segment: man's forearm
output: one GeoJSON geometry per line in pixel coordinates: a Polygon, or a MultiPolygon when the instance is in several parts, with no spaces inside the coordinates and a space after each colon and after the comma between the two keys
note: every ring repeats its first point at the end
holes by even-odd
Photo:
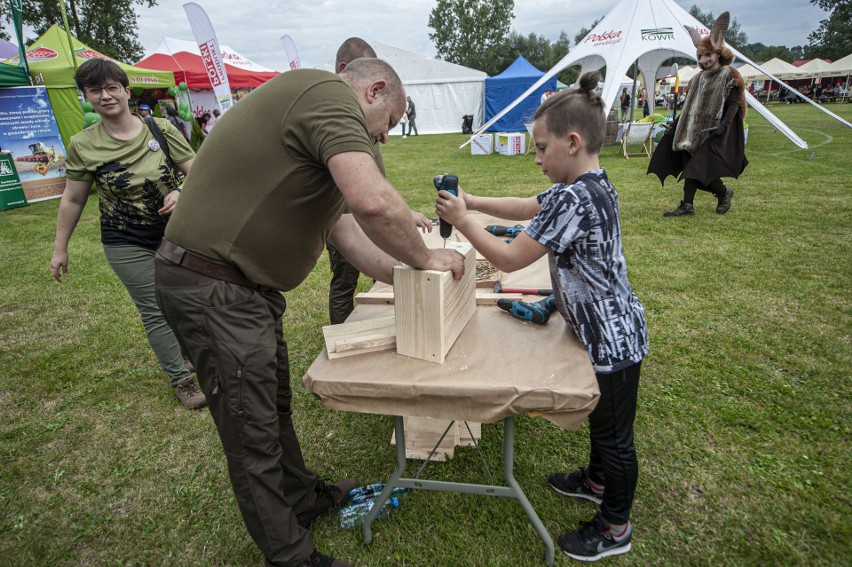
{"type": "Polygon", "coordinates": [[[411,215],[400,196],[399,203],[402,207],[392,206],[386,202],[388,206],[361,212],[353,211],[353,216],[369,239],[390,256],[413,267],[420,269],[428,269],[428,249],[411,221],[411,215]]]}

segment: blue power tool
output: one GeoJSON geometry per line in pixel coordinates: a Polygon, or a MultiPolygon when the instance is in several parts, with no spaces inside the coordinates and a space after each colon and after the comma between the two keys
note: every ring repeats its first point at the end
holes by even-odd
{"type": "Polygon", "coordinates": [[[496,236],[509,236],[513,238],[518,236],[523,231],[525,227],[519,224],[511,227],[500,225],[488,225],[484,229],[496,236]]]}
{"type": "MultiPolygon", "coordinates": [[[[445,190],[455,196],[458,196],[458,177],[454,175],[444,174],[444,175],[435,176],[433,183],[438,191],[445,190]]],[[[446,241],[452,234],[453,225],[442,219],[440,221],[440,236],[446,241]]]]}
{"type": "Polygon", "coordinates": [[[546,324],[550,315],[556,308],[554,296],[552,295],[535,302],[526,302],[518,300],[502,299],[498,299],[497,306],[517,318],[539,324],[546,324]]]}

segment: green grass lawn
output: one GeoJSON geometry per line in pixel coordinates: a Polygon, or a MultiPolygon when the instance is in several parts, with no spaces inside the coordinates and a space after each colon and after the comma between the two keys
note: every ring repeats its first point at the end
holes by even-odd
{"type": "MultiPolygon", "coordinates": [[[[620,195],[624,241],[631,283],[646,308],[652,350],[643,365],[636,433],[641,475],[633,513],[633,552],[608,562],[631,565],[844,565],[852,558],[850,487],[852,208],[850,204],[852,131],[805,104],[772,108],[809,143],[815,154],[798,149],[752,110],[747,172],[729,185],[736,191],[730,213],[717,216],[713,196],[698,193],[695,218],[662,218],[681,198],[680,185],[661,186],[645,173],[647,158],[622,159],[616,146],[605,147],[601,159],[620,195]]],[[[104,259],[99,242],[97,199],[92,197],[70,244],[70,276],[59,286],[49,272],[58,200],[0,213],[0,565],[262,565],[262,557],[247,534],[232,495],[220,443],[208,412],[180,408],[147,345],[137,312],[104,259]]],[[[319,548],[362,566],[542,565],[543,545],[517,504],[505,499],[430,492],[405,494],[400,507],[374,525],[374,544],[365,547],[359,530],[341,530],[329,515],[311,530],[319,548]]],[[[321,325],[327,324],[328,264],[324,256],[305,284],[288,295],[285,334],[290,344],[296,422],[307,462],[329,479],[353,475],[366,483],[387,479],[394,467],[391,417],[327,411],[300,386],[301,376],[322,348],[321,325]]],[[[532,195],[548,187],[531,156],[470,156],[469,150],[455,151],[466,138],[462,134],[392,139],[383,149],[389,177],[413,208],[434,217],[432,176],[443,171],[458,174],[466,191],[488,195],[532,195]]],[[[516,477],[553,537],[594,515],[593,504],[560,497],[545,486],[548,473],[585,464],[588,431],[564,432],[543,419],[516,419],[516,477]]],[[[459,449],[452,461],[426,469],[432,479],[483,482],[487,479],[474,449],[459,449]]],[[[502,427],[485,425],[482,448],[493,469],[501,470],[502,427]]],[[[826,106],[851,121],[852,104],[826,106]]],[[[571,562],[558,552],[557,565],[571,562]]]]}

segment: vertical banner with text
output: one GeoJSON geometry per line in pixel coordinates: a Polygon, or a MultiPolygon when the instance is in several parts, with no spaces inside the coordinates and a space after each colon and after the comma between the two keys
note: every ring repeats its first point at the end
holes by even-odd
{"type": "Polygon", "coordinates": [[[300,59],[294,41],[291,36],[285,34],[281,39],[288,61],[288,66],[290,70],[295,70],[301,68],[300,59]]]}
{"type": "Polygon", "coordinates": [[[28,202],[60,197],[64,191],[65,181],[65,159],[66,151],[60,135],[58,126],[45,87],[17,87],[0,89],[0,149],[10,152],[28,202]]]}
{"type": "Polygon", "coordinates": [[[19,65],[29,73],[29,70],[26,55],[26,45],[24,42],[22,27],[22,0],[9,0],[10,12],[13,25],[16,35],[16,39],[18,43],[19,56],[19,65]]]}
{"type": "Polygon", "coordinates": [[[191,2],[183,5],[196,41],[221,112],[225,113],[232,105],[231,92],[222,54],[212,25],[205,11],[200,5],[191,2]]]}

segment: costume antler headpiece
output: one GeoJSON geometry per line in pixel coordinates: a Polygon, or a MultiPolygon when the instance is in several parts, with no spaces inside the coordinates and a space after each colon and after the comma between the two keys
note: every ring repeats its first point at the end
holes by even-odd
{"type": "Polygon", "coordinates": [[[719,54],[721,65],[730,65],[733,61],[734,57],[732,53],[725,45],[725,37],[730,21],[730,13],[725,10],[716,20],[709,35],[702,39],[698,33],[694,28],[684,26],[691,38],[696,48],[699,58],[703,53],[712,52],[719,54]]]}

